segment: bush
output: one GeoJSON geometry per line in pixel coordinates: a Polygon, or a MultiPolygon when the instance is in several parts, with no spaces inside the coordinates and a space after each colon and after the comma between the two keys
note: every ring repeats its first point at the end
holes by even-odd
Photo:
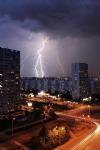
{"type": "Polygon", "coordinates": [[[54,129],[47,129],[44,125],[41,131],[40,131],[38,136],[33,136],[31,140],[31,149],[34,150],[32,149],[37,150],[41,150],[39,149],[44,150],[51,150],[55,147],[64,143],[67,141],[68,141],[68,140],[70,136],[68,128],[66,127],[61,126],[53,128],[54,129]]]}
{"type": "Polygon", "coordinates": [[[57,116],[53,110],[52,109],[49,111],[49,115],[53,118],[57,118],[57,116]]]}

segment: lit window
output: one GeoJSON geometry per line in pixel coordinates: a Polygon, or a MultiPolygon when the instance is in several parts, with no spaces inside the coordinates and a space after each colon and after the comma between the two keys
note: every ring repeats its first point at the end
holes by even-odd
{"type": "Polygon", "coordinates": [[[11,71],[11,73],[14,73],[14,71],[11,71]]]}

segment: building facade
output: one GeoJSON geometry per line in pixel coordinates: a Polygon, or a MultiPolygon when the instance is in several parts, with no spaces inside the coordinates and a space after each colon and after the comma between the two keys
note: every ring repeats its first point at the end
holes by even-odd
{"type": "Polygon", "coordinates": [[[20,51],[13,50],[6,48],[1,48],[0,46],[0,115],[1,115],[13,112],[20,110],[20,51]]]}
{"type": "Polygon", "coordinates": [[[89,96],[89,89],[88,74],[88,64],[84,63],[73,63],[72,66],[72,97],[73,99],[80,98],[85,98],[89,96]]]}
{"type": "Polygon", "coordinates": [[[33,89],[37,89],[41,91],[42,90],[45,92],[50,91],[51,93],[55,93],[57,91],[61,93],[67,93],[67,91],[71,92],[69,93],[72,94],[72,82],[71,78],[64,78],[48,77],[39,78],[31,77],[22,77],[20,81],[21,83],[21,89],[23,89],[25,91],[33,89]]]}
{"type": "Polygon", "coordinates": [[[89,78],[89,83],[90,91],[90,95],[94,94],[95,92],[96,94],[100,93],[100,78],[96,77],[98,78],[94,77],[90,77],[92,78],[89,78]]]}

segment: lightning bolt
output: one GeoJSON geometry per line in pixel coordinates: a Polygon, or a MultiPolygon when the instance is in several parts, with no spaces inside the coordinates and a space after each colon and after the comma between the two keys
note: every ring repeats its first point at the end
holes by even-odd
{"type": "Polygon", "coordinates": [[[56,53],[57,61],[59,65],[61,68],[63,75],[64,77],[65,72],[64,74],[64,69],[62,64],[59,58],[58,52],[56,50],[56,53]]]}
{"type": "Polygon", "coordinates": [[[38,49],[37,56],[38,54],[37,59],[37,61],[35,67],[35,71],[36,77],[41,77],[39,76],[44,77],[43,63],[42,57],[43,55],[43,50],[45,47],[46,42],[47,44],[48,38],[46,38],[43,42],[41,47],[42,48],[38,49]]]}
{"type": "MultiPolygon", "coordinates": [[[[44,68],[45,66],[43,61],[43,57],[45,56],[43,52],[44,49],[47,41],[48,41],[48,38],[45,38],[43,42],[42,40],[42,45],[40,42],[30,43],[29,43],[25,45],[24,43],[24,49],[27,47],[28,49],[28,54],[22,59],[21,64],[21,72],[20,70],[21,74],[22,77],[22,72],[23,72],[25,65],[25,61],[26,63],[27,59],[31,58],[30,57],[34,57],[34,59],[32,58],[33,60],[33,67],[31,68],[33,73],[33,75],[34,73],[36,77],[43,77],[44,75],[44,68]],[[32,56],[33,52],[33,46],[35,50],[36,53],[37,51],[37,55],[35,52],[34,56],[32,56]],[[35,58],[36,63],[34,67],[34,65],[34,60],[35,58]]],[[[24,51],[22,52],[25,53],[24,51]]]]}
{"type": "Polygon", "coordinates": [[[36,44],[30,43],[28,44],[25,45],[25,43],[23,47],[22,45],[22,49],[21,52],[24,53],[25,53],[23,49],[28,48],[28,54],[22,59],[21,64],[21,71],[20,69],[21,76],[22,78],[22,73],[24,69],[25,65],[25,63],[27,60],[28,59],[31,57],[37,57],[35,56],[36,55],[32,56],[33,52],[33,46],[36,50],[37,47],[38,49],[39,43],[34,43],[36,44]]]}

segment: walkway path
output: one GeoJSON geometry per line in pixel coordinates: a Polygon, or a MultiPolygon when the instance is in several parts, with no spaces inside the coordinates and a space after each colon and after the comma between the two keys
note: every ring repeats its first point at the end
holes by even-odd
{"type": "Polygon", "coordinates": [[[31,150],[22,144],[14,140],[12,140],[12,142],[19,146],[21,146],[19,147],[23,150],[31,150]]]}

